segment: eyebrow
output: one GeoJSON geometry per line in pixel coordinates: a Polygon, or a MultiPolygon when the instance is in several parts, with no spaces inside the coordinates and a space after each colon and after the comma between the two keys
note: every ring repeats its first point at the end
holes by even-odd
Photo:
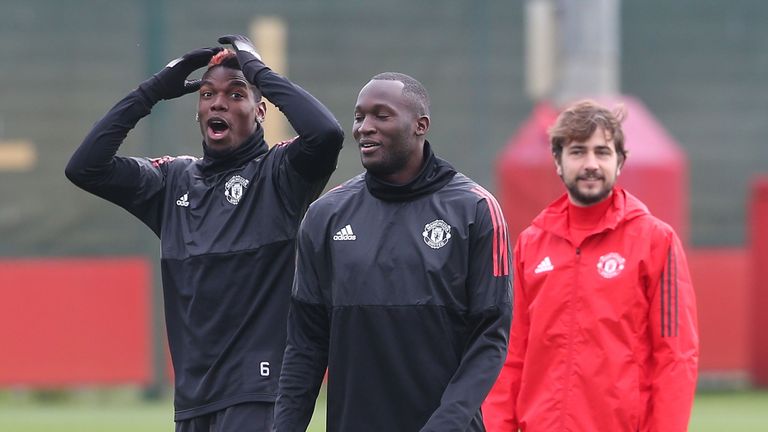
{"type": "MultiPolygon", "coordinates": [[[[237,87],[248,88],[249,84],[247,82],[240,78],[233,78],[228,81],[227,86],[230,87],[237,87]]],[[[209,85],[209,86],[213,85],[212,81],[208,79],[203,79],[201,82],[201,87],[204,86],[209,85]]]]}
{"type": "MultiPolygon", "coordinates": [[[[378,103],[373,105],[370,109],[372,111],[378,110],[382,109],[393,110],[393,107],[391,105],[382,103],[378,103]]],[[[361,106],[356,104],[355,109],[356,112],[361,110],[361,106]]]]}
{"type": "MultiPolygon", "coordinates": [[[[592,147],[593,151],[603,151],[607,150],[613,152],[617,151],[608,144],[599,144],[592,147]]],[[[586,150],[588,146],[584,144],[577,144],[576,143],[569,145],[566,149],[566,151],[581,150],[586,150]]]]}
{"type": "Polygon", "coordinates": [[[244,80],[239,78],[235,78],[235,79],[230,80],[228,84],[230,86],[234,86],[247,88],[250,85],[244,80]]]}

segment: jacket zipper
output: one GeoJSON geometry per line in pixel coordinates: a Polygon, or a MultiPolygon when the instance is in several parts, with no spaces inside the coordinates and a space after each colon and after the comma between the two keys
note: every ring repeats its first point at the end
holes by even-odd
{"type": "Polygon", "coordinates": [[[572,379],[574,356],[574,349],[577,323],[576,318],[576,301],[579,283],[580,255],[580,248],[576,247],[575,252],[576,258],[574,268],[575,273],[571,287],[570,305],[569,310],[571,316],[571,320],[569,332],[569,346],[567,370],[565,394],[565,398],[562,415],[563,417],[563,430],[569,430],[566,424],[567,420],[568,404],[572,390],[572,379]]]}

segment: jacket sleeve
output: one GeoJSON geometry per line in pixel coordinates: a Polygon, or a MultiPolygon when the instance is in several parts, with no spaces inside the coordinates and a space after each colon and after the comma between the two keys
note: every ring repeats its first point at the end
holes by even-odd
{"type": "Polygon", "coordinates": [[[134,90],[119,102],[93,127],[71,158],[65,170],[65,175],[77,186],[124,208],[139,218],[159,235],[160,224],[158,200],[153,199],[161,193],[164,186],[165,166],[151,159],[115,156],[119,147],[141,118],[149,114],[152,105],[140,91],[134,90]]]}
{"type": "Polygon", "coordinates": [[[509,247],[506,224],[498,204],[492,196],[488,196],[477,205],[474,225],[470,228],[468,276],[466,283],[467,294],[470,303],[467,320],[469,336],[463,355],[455,372],[442,395],[439,407],[435,410],[422,430],[439,432],[454,431],[465,431],[478,413],[482,403],[496,379],[504,360],[512,311],[511,304],[511,276],[509,247]]]}
{"type": "Polygon", "coordinates": [[[514,316],[511,327],[507,356],[500,374],[491,391],[482,406],[484,422],[487,432],[516,432],[518,428],[518,421],[516,409],[518,396],[520,390],[523,365],[527,349],[530,325],[528,311],[528,303],[525,296],[524,277],[521,261],[521,250],[520,239],[518,239],[514,252],[514,289],[513,304],[514,316]]]}
{"type": "Polygon", "coordinates": [[[268,68],[265,68],[256,75],[256,85],[261,91],[263,95],[283,113],[299,136],[288,146],[288,158],[296,171],[309,180],[327,179],[336,168],[337,159],[343,143],[344,135],[343,130],[333,115],[323,104],[302,88],[268,68]]]}
{"type": "Polygon", "coordinates": [[[684,251],[676,234],[669,229],[652,244],[651,258],[653,262],[649,280],[648,295],[650,302],[649,328],[652,353],[651,376],[651,395],[645,418],[646,422],[642,430],[649,432],[674,432],[687,430],[696,385],[699,349],[696,304],[694,292],[684,251]]]}
{"type": "Polygon", "coordinates": [[[310,236],[308,221],[312,215],[311,208],[301,226],[298,241],[297,262],[288,321],[288,337],[279,382],[279,389],[275,409],[275,431],[284,432],[305,431],[312,417],[316,400],[328,362],[328,352],[330,325],[329,318],[330,309],[321,290],[328,281],[326,261],[317,251],[310,236]]]}

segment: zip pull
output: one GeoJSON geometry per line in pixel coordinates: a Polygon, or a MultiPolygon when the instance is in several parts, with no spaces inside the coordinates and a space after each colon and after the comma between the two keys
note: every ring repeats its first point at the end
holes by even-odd
{"type": "Polygon", "coordinates": [[[580,247],[577,247],[575,251],[577,256],[581,255],[580,254],[580,247]]]}

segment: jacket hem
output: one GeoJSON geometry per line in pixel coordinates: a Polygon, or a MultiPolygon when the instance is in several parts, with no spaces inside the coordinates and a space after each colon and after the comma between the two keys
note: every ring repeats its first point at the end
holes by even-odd
{"type": "Polygon", "coordinates": [[[234,405],[251,402],[263,402],[274,403],[276,399],[276,395],[272,394],[256,393],[251,393],[229,398],[192,408],[180,410],[175,410],[174,417],[175,422],[185,420],[219,411],[234,405]]]}

